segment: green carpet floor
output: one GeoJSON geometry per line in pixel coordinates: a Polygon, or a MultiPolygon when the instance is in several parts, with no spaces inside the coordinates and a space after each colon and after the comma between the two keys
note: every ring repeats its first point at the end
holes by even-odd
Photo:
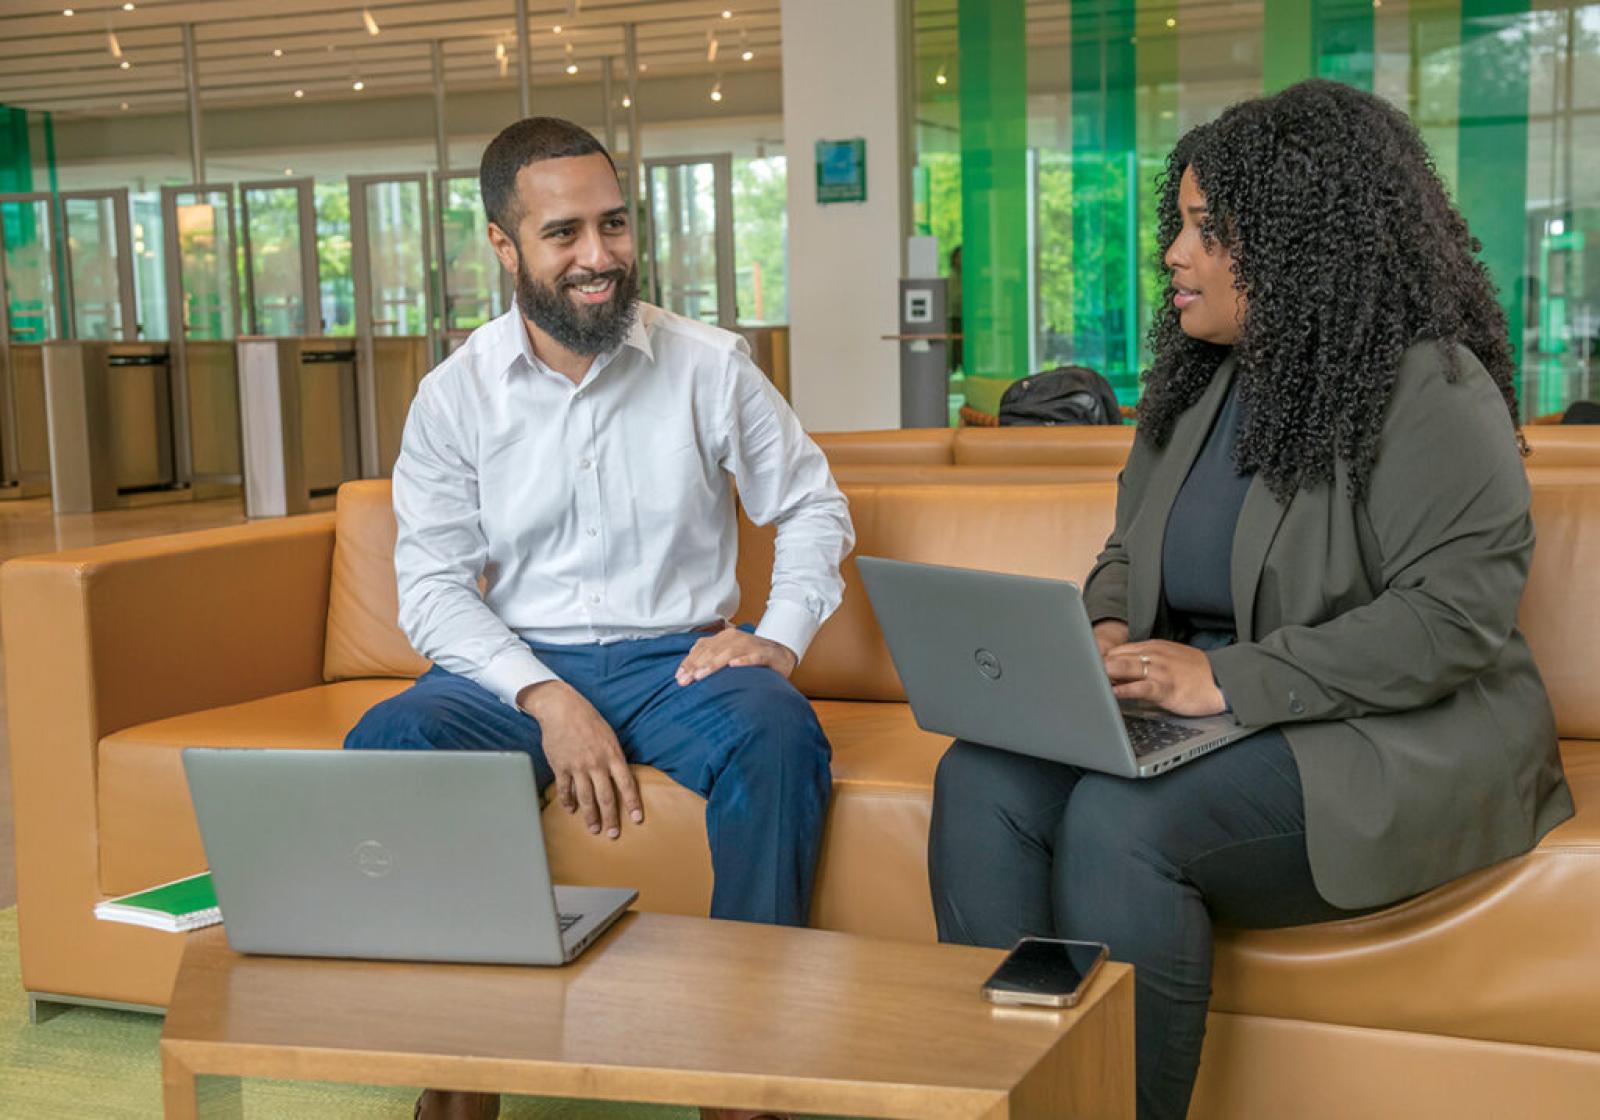
{"type": "MultiPolygon", "coordinates": [[[[0,910],[0,1118],[11,1120],[152,1120],[162,1112],[158,1049],[162,1020],[150,1015],[78,1007],[34,1027],[27,1023],[26,998],[20,981],[16,908],[0,910]]],[[[247,1118],[292,1118],[298,1120],[371,1120],[411,1117],[415,1090],[258,1080],[244,1081],[243,1102],[247,1118]]],[[[504,1120],[690,1120],[698,1111],[681,1107],[605,1104],[539,1098],[505,1097],[501,1114],[504,1120]]]]}

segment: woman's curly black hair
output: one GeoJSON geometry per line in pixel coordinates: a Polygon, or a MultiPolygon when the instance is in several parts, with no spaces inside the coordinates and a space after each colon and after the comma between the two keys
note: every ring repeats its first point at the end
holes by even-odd
{"type": "MultiPolygon", "coordinates": [[[[1244,102],[1186,134],[1174,148],[1160,182],[1159,241],[1163,253],[1180,232],[1179,180],[1191,167],[1210,214],[1201,231],[1206,244],[1220,243],[1231,252],[1236,286],[1246,297],[1245,318],[1234,352],[1242,419],[1235,456],[1239,469],[1258,473],[1284,502],[1296,491],[1333,480],[1337,462],[1346,463],[1354,496],[1365,493],[1401,356],[1412,344],[1441,342],[1451,379],[1459,375],[1452,342],[1475,354],[1500,389],[1516,427],[1518,412],[1506,318],[1465,221],[1452,204],[1420,137],[1405,115],[1376,96],[1333,82],[1311,79],[1269,97],[1244,102]]],[[[1185,336],[1169,290],[1149,335],[1155,358],[1137,411],[1141,432],[1162,446],[1181,413],[1196,402],[1231,349],[1185,336]]]]}

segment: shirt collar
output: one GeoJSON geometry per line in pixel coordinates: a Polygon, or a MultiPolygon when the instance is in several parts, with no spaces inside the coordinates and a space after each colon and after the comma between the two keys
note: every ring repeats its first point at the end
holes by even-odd
{"type": "MultiPolygon", "coordinates": [[[[502,316],[502,353],[507,356],[501,371],[502,377],[509,378],[520,362],[531,371],[542,367],[536,356],[519,308],[514,306],[502,316]]],[[[621,346],[636,348],[647,360],[655,361],[650,336],[650,328],[654,321],[657,309],[641,300],[636,302],[636,313],[621,346]]],[[[616,356],[619,351],[612,351],[600,356],[595,368],[605,368],[616,356]]]]}

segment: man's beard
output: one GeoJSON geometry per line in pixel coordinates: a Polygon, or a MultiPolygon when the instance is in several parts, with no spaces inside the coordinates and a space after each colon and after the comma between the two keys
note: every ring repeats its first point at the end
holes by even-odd
{"type": "Polygon", "coordinates": [[[637,264],[598,272],[585,271],[568,273],[551,286],[533,278],[519,253],[516,301],[522,315],[546,333],[559,345],[575,354],[593,356],[612,350],[622,343],[636,317],[638,284],[637,264]],[[613,285],[609,298],[601,304],[575,304],[566,289],[610,279],[613,285]]]}

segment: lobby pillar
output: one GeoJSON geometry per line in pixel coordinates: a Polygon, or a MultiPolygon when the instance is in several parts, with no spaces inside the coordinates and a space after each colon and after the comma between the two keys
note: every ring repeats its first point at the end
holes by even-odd
{"type": "Polygon", "coordinates": [[[904,87],[910,28],[908,0],[782,0],[784,134],[787,169],[791,400],[808,430],[857,430],[900,426],[898,344],[881,339],[898,331],[898,286],[911,216],[909,162],[904,87]],[[860,202],[818,203],[816,155],[817,141],[859,139],[865,141],[866,199],[860,202]]]}

